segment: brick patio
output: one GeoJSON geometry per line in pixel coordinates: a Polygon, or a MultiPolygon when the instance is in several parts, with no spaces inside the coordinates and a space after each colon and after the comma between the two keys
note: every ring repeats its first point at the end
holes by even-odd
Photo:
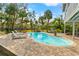
{"type": "MultiPolygon", "coordinates": [[[[0,45],[4,47],[8,50],[15,54],[15,55],[22,56],[75,56],[79,55],[79,40],[77,39],[72,39],[72,37],[67,35],[62,34],[61,36],[65,38],[66,38],[70,39],[74,41],[74,44],[72,46],[66,47],[62,47],[50,46],[35,42],[35,41],[27,36],[27,34],[24,34],[28,37],[25,39],[18,39],[12,40],[11,38],[11,34],[7,34],[9,35],[5,35],[1,37],[0,38],[0,45]]],[[[48,33],[50,34],[48,35],[54,35],[52,34],[48,33]]]]}

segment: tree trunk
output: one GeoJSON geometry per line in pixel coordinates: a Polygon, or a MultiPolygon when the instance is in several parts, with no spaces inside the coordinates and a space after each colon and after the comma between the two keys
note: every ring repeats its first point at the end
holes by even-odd
{"type": "Polygon", "coordinates": [[[2,23],[1,25],[1,29],[3,32],[4,27],[4,23],[2,23]]]}
{"type": "Polygon", "coordinates": [[[49,20],[48,18],[47,29],[47,33],[49,29],[49,20]]]}
{"type": "Polygon", "coordinates": [[[14,18],[12,20],[12,32],[14,29],[15,22],[16,18],[15,20],[15,15],[14,13],[14,18]]]}
{"type": "Polygon", "coordinates": [[[6,28],[6,33],[9,33],[9,22],[8,24],[9,20],[10,19],[7,19],[6,28]]]}
{"type": "Polygon", "coordinates": [[[11,31],[13,31],[13,18],[12,21],[12,26],[11,31]]]}
{"type": "MultiPolygon", "coordinates": [[[[43,19],[42,21],[42,26],[44,25],[43,19]]],[[[43,26],[42,28],[42,32],[43,30],[43,26]]]]}
{"type": "Polygon", "coordinates": [[[2,20],[2,19],[1,20],[1,28],[0,28],[2,32],[3,27],[2,20]]]}
{"type": "Polygon", "coordinates": [[[32,31],[32,19],[30,22],[31,29],[32,31]]]}
{"type": "Polygon", "coordinates": [[[23,16],[21,21],[22,25],[21,23],[22,26],[21,27],[23,31],[23,16]]]}
{"type": "Polygon", "coordinates": [[[57,36],[57,33],[55,29],[54,34],[54,36],[57,36]]]}

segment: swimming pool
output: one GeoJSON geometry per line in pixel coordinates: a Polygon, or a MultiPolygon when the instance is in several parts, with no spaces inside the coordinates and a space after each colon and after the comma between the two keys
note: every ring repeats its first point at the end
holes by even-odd
{"type": "Polygon", "coordinates": [[[73,44],[73,41],[67,39],[67,40],[63,38],[59,37],[51,36],[45,33],[41,32],[29,32],[28,35],[33,38],[36,42],[43,43],[47,45],[60,46],[68,46],[73,44]]]}

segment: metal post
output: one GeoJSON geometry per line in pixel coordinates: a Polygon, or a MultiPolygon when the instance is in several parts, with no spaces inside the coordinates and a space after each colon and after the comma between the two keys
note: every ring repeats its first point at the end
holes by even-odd
{"type": "Polygon", "coordinates": [[[73,39],[75,35],[75,22],[73,22],[73,30],[72,35],[73,33],[73,39]]]}
{"type": "Polygon", "coordinates": [[[66,25],[64,21],[64,35],[66,32],[66,25]]]}

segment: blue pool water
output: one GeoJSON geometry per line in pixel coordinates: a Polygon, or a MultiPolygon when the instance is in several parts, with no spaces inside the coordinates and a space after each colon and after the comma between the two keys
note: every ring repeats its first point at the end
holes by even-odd
{"type": "Polygon", "coordinates": [[[36,42],[43,43],[48,45],[59,46],[68,46],[73,44],[74,43],[70,40],[67,40],[63,38],[60,37],[50,36],[48,34],[40,32],[29,32],[28,35],[33,38],[36,42]]]}

